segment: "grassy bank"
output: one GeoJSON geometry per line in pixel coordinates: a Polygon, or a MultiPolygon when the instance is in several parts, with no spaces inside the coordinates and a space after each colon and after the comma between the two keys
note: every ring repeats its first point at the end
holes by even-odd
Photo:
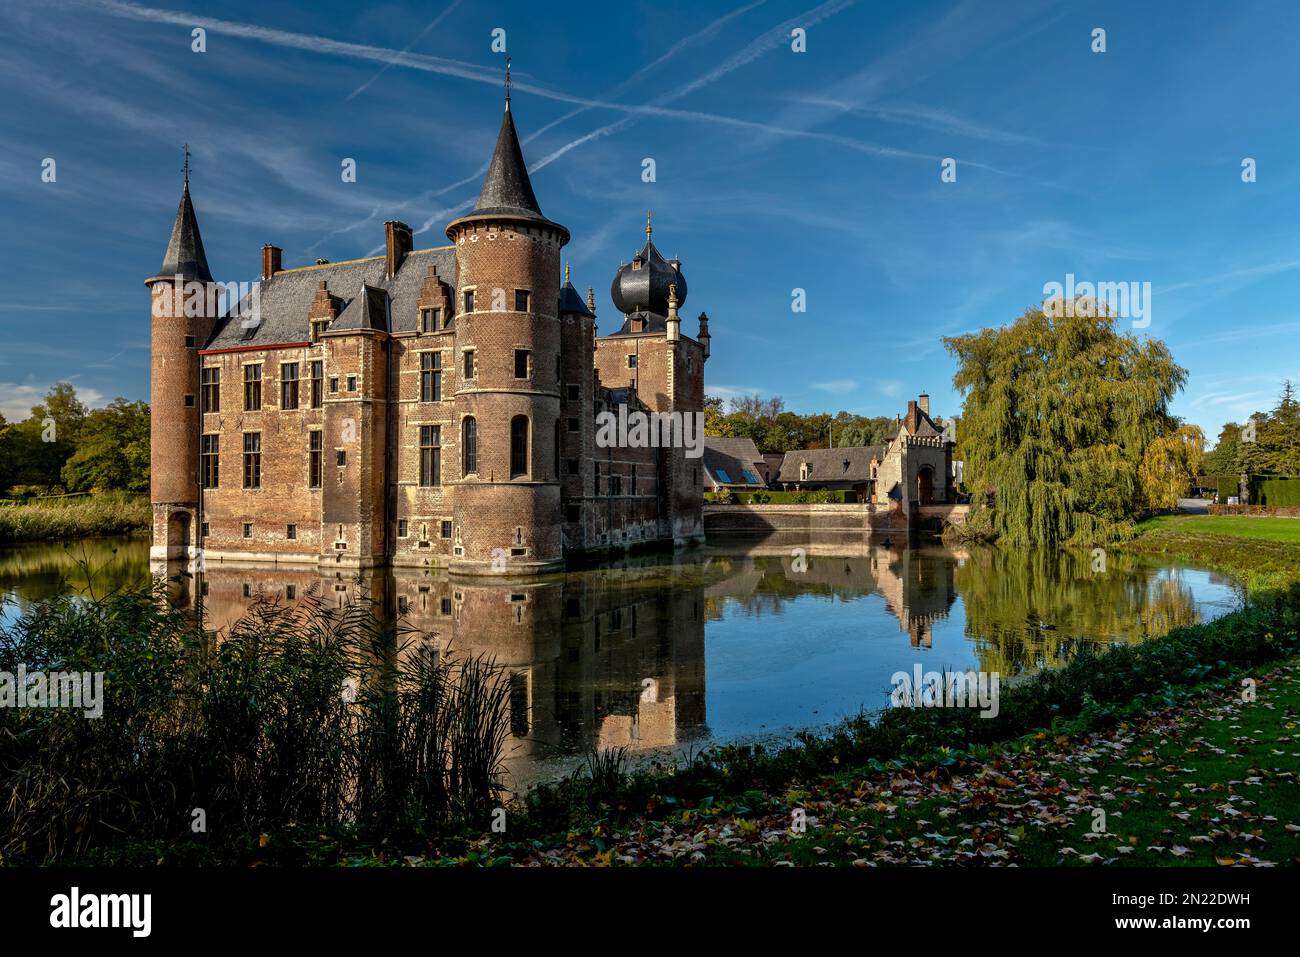
{"type": "Polygon", "coordinates": [[[55,712],[0,712],[0,822],[7,861],[85,860],[130,863],[390,865],[610,864],[888,864],[1292,863],[1297,857],[1300,696],[1300,569],[1291,544],[1224,535],[1212,539],[1163,520],[1144,530],[1131,546],[1219,567],[1251,581],[1253,600],[1237,612],[1138,644],[1093,653],[1085,643],[1067,664],[1001,688],[998,715],[985,719],[974,708],[894,709],[845,721],[828,733],[804,735],[793,747],[728,746],[710,749],[684,766],[625,770],[620,752],[591,758],[586,771],[507,805],[504,833],[492,830],[495,754],[505,718],[494,669],[486,661],[466,687],[456,671],[410,676],[397,636],[373,633],[367,619],[322,618],[261,606],[218,648],[210,648],[182,614],[159,609],[147,596],[122,596],[94,604],[60,602],[35,610],[0,640],[0,667],[44,662],[107,670],[114,693],[100,722],[55,712]],[[339,703],[338,688],[350,675],[359,679],[358,709],[339,703]],[[190,833],[192,809],[206,809],[207,832],[190,833]]]}
{"type": "Polygon", "coordinates": [[[1252,595],[1283,589],[1300,580],[1300,519],[1232,516],[1161,516],[1140,523],[1135,539],[1118,546],[1123,550],[1149,555],[1166,557],[1222,571],[1242,580],[1252,595]]]}
{"type": "Polygon", "coordinates": [[[125,534],[149,528],[151,521],[151,511],[147,496],[121,493],[104,493],[90,497],[0,506],[0,543],[82,538],[125,534]]]}

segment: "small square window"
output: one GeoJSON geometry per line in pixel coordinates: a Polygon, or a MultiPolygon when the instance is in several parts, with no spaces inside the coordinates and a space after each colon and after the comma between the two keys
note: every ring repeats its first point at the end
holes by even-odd
{"type": "Polygon", "coordinates": [[[296,585],[292,584],[287,584],[285,588],[285,595],[286,599],[291,601],[296,599],[296,585]]]}
{"type": "Polygon", "coordinates": [[[191,335],[187,335],[185,338],[185,348],[194,348],[196,344],[195,337],[191,335]]]}
{"type": "Polygon", "coordinates": [[[200,524],[200,538],[206,538],[209,536],[210,526],[208,522],[204,522],[200,524]]]}
{"type": "Polygon", "coordinates": [[[452,612],[452,602],[450,598],[443,597],[440,602],[440,610],[442,615],[450,615],[452,612]]]}
{"type": "Polygon", "coordinates": [[[408,521],[405,519],[399,519],[397,523],[397,536],[400,538],[404,538],[408,537],[408,521]]]}
{"type": "Polygon", "coordinates": [[[529,358],[530,354],[529,350],[523,349],[516,349],[514,352],[514,377],[517,379],[524,379],[528,378],[529,372],[529,358]]]}
{"type": "Polygon", "coordinates": [[[242,527],[243,537],[247,539],[252,537],[252,530],[253,528],[252,523],[245,522],[242,527]]]}
{"type": "Polygon", "coordinates": [[[448,520],[443,520],[440,527],[441,537],[444,539],[449,539],[452,537],[453,525],[452,521],[448,520]]]}
{"type": "Polygon", "coordinates": [[[637,355],[633,354],[627,354],[627,368],[637,368],[637,355]]]}
{"type": "Polygon", "coordinates": [[[580,399],[580,386],[577,384],[569,384],[567,387],[568,400],[576,401],[580,399]]]}
{"type": "Polygon", "coordinates": [[[346,466],[346,450],[338,449],[336,452],[336,464],[338,467],[342,467],[346,466]]]}
{"type": "Polygon", "coordinates": [[[184,403],[185,407],[194,407],[195,403],[195,396],[192,394],[186,394],[184,397],[184,403]]]}
{"type": "Polygon", "coordinates": [[[468,380],[475,378],[475,351],[471,349],[466,349],[463,354],[463,378],[468,380]]]}
{"type": "Polygon", "coordinates": [[[580,521],[580,507],[575,504],[566,505],[566,523],[575,524],[580,521]]]}
{"type": "Polygon", "coordinates": [[[467,290],[469,289],[463,291],[463,311],[466,313],[470,313],[474,311],[475,299],[474,290],[467,290]]]}
{"type": "Polygon", "coordinates": [[[289,540],[297,540],[297,528],[296,524],[287,524],[286,537],[289,540]]]}
{"type": "Polygon", "coordinates": [[[520,312],[528,312],[530,303],[530,294],[528,290],[515,290],[515,311],[520,312]]]}
{"type": "Polygon", "coordinates": [[[338,393],[339,380],[337,376],[333,376],[329,378],[329,393],[338,393]]]}
{"type": "Polygon", "coordinates": [[[569,432],[573,432],[575,433],[580,431],[580,419],[576,417],[570,417],[567,421],[567,427],[569,432]]]}
{"type": "Polygon", "coordinates": [[[579,475],[579,460],[575,458],[571,458],[567,460],[567,474],[572,475],[579,475]]]}
{"type": "Polygon", "coordinates": [[[354,374],[347,377],[347,391],[356,391],[357,387],[357,378],[354,374]]]}

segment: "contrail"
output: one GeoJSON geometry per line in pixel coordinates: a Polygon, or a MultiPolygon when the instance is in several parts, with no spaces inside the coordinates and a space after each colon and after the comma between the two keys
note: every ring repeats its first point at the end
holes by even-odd
{"type": "MultiPolygon", "coordinates": [[[[406,53],[410,51],[415,44],[439,24],[444,19],[459,6],[462,0],[453,0],[450,6],[424,28],[401,52],[406,53]]],[[[379,71],[345,98],[345,102],[349,101],[364,90],[395,64],[388,62],[379,71]]]]}

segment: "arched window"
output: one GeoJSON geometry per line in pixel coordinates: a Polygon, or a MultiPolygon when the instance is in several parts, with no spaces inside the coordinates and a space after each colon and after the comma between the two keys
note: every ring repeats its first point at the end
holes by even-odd
{"type": "Polygon", "coordinates": [[[477,427],[475,417],[466,417],[462,424],[462,448],[463,474],[477,473],[477,427]]]}
{"type": "Polygon", "coordinates": [[[515,416],[511,421],[510,434],[510,468],[511,478],[526,476],[529,471],[528,466],[529,422],[527,416],[515,416]]]}

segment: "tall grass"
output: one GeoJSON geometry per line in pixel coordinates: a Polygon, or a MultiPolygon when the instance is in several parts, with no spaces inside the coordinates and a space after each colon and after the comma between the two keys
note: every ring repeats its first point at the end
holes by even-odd
{"type": "Polygon", "coordinates": [[[148,496],[108,492],[85,498],[39,500],[19,505],[0,505],[0,542],[34,541],[121,534],[151,527],[151,511],[148,496]]]}
{"type": "Polygon", "coordinates": [[[481,832],[501,789],[500,759],[508,730],[509,684],[499,667],[483,657],[454,660],[417,635],[387,627],[365,603],[334,610],[311,595],[291,607],[260,602],[219,641],[205,634],[192,618],[166,604],[161,587],[153,592],[126,592],[90,602],[63,598],[36,606],[0,635],[0,669],[104,671],[104,717],[87,720],[79,710],[0,710],[0,861],[7,863],[123,859],[123,847],[140,848],[142,858],[250,859],[270,840],[293,843],[347,832],[350,840],[381,842],[388,836],[405,841],[469,828],[481,832]]]}

